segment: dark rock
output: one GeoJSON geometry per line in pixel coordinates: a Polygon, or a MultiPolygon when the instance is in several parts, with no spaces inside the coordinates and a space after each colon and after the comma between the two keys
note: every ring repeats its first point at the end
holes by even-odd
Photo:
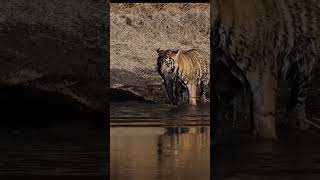
{"type": "Polygon", "coordinates": [[[25,86],[19,85],[10,85],[0,84],[0,92],[1,124],[9,124],[29,126],[38,126],[49,125],[52,123],[64,122],[62,123],[71,122],[83,122],[96,123],[104,121],[108,113],[99,112],[81,103],[77,100],[69,96],[60,93],[54,92],[45,91],[37,88],[33,88],[25,86]]]}
{"type": "Polygon", "coordinates": [[[137,101],[147,103],[152,103],[154,102],[150,100],[146,100],[143,96],[139,96],[129,91],[126,91],[121,89],[117,89],[111,88],[110,91],[111,96],[110,101],[113,102],[118,102],[133,101],[137,101]]]}

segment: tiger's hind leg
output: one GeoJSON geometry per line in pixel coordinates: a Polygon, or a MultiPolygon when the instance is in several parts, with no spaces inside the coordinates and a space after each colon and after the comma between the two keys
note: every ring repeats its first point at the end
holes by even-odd
{"type": "Polygon", "coordinates": [[[209,85],[209,80],[204,80],[206,81],[202,81],[200,84],[200,90],[201,88],[200,93],[201,101],[205,103],[206,103],[210,102],[210,98],[207,97],[207,92],[209,85]]]}
{"type": "Polygon", "coordinates": [[[293,100],[294,105],[290,113],[288,118],[291,119],[291,123],[294,127],[299,129],[301,130],[305,130],[309,128],[309,123],[306,121],[308,120],[306,112],[306,100],[308,96],[308,93],[310,89],[310,85],[311,77],[310,75],[299,74],[295,83],[294,84],[293,91],[290,96],[293,96],[294,102],[293,100]]]}

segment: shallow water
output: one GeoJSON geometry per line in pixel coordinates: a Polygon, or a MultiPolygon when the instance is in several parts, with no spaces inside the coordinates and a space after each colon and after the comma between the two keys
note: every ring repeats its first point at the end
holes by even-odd
{"type": "Polygon", "coordinates": [[[124,180],[128,179],[137,180],[176,180],[180,179],[189,180],[197,179],[206,180],[210,180],[210,136],[209,113],[209,105],[204,105],[196,107],[183,106],[178,108],[169,105],[149,104],[142,104],[131,102],[123,104],[111,104],[111,118],[110,141],[110,178],[113,180],[124,180]]]}
{"type": "Polygon", "coordinates": [[[254,180],[258,179],[267,180],[313,180],[320,179],[320,143],[319,145],[320,134],[313,129],[304,132],[293,130],[286,130],[282,129],[278,134],[279,138],[278,140],[258,140],[251,136],[238,133],[231,135],[220,144],[215,147],[212,151],[213,160],[212,167],[212,175],[213,179],[238,180],[246,179],[247,180],[254,180]]]}
{"type": "Polygon", "coordinates": [[[95,127],[88,123],[61,123],[40,127],[1,127],[0,135],[1,139],[0,144],[0,175],[5,175],[24,176],[28,175],[63,176],[106,176],[107,172],[107,155],[108,147],[106,143],[106,137],[107,135],[105,129],[95,127]]]}

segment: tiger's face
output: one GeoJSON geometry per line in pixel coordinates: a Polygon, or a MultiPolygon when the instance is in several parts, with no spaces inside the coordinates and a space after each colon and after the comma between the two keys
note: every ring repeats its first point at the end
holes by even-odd
{"type": "Polygon", "coordinates": [[[170,78],[174,76],[174,72],[176,64],[175,61],[178,51],[168,50],[162,50],[158,49],[157,51],[158,55],[157,64],[156,68],[159,74],[165,79],[170,78]]]}

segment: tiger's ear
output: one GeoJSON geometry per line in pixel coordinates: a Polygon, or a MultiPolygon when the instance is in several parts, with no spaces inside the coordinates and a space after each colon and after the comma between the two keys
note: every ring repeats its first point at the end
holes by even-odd
{"type": "Polygon", "coordinates": [[[161,51],[160,48],[158,48],[157,51],[158,55],[161,51]]]}
{"type": "Polygon", "coordinates": [[[175,54],[174,56],[176,60],[179,56],[181,51],[181,50],[178,49],[174,51],[174,55],[175,54]]]}
{"type": "Polygon", "coordinates": [[[181,50],[178,49],[176,54],[178,55],[176,56],[180,55],[181,50]]]}

